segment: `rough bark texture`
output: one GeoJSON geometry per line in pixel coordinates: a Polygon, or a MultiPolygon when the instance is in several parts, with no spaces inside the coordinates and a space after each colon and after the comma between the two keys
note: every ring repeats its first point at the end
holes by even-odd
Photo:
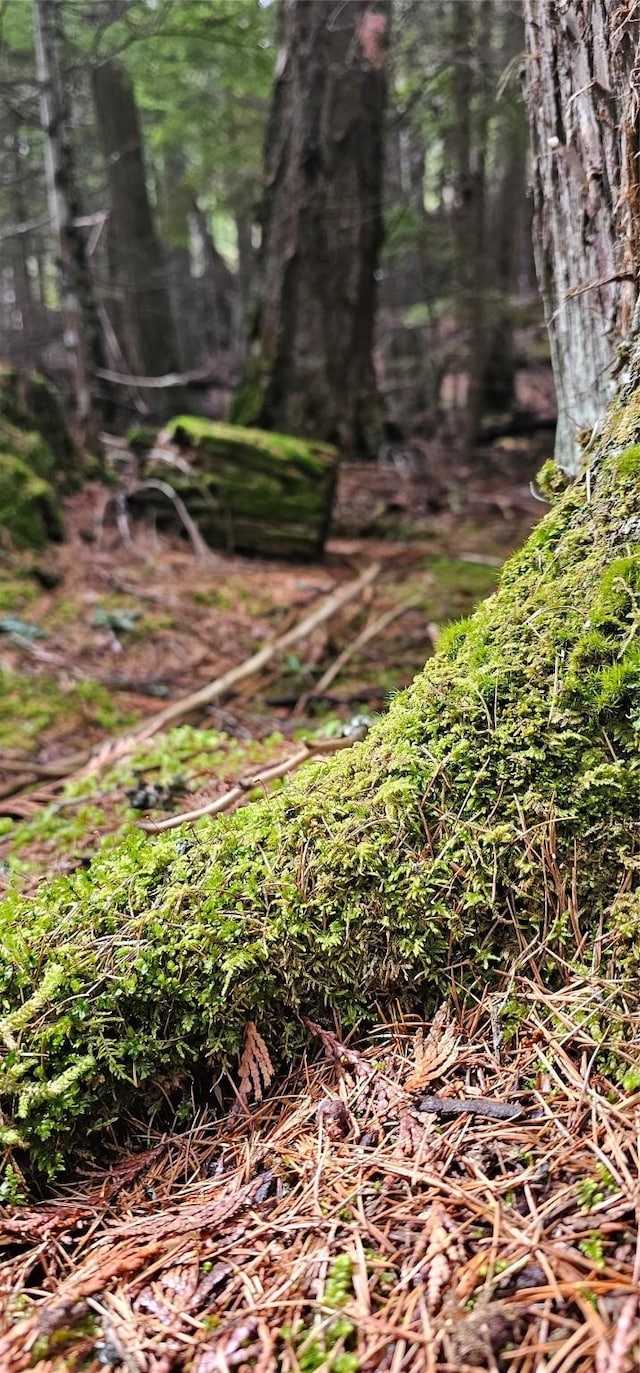
{"type": "Polygon", "coordinates": [[[381,415],[372,360],[377,265],[382,235],[382,160],[386,87],[385,52],[389,15],[388,0],[372,5],[363,0],[282,0],[281,43],[266,149],[266,180],[263,213],[262,285],[259,318],[247,374],[236,399],[234,419],[335,442],[345,452],[367,456],[375,453],[380,434],[381,415]]]}
{"type": "Polygon", "coordinates": [[[70,363],[79,439],[86,440],[97,417],[93,372],[105,365],[101,334],[86,250],[84,231],[77,222],[81,212],[75,171],[68,81],[62,66],[62,55],[64,51],[63,0],[34,0],[34,33],[40,97],[41,124],[44,138],[45,170],[50,215],[57,241],[59,254],[57,262],[60,286],[61,305],[65,323],[64,340],[70,363]]]}
{"type": "Polygon", "coordinates": [[[513,333],[515,301],[522,248],[526,202],[527,135],[525,112],[520,91],[514,89],[513,63],[524,50],[523,13],[519,4],[512,3],[497,14],[500,27],[499,72],[512,74],[502,94],[496,115],[495,136],[502,150],[498,182],[493,191],[487,217],[486,246],[484,259],[492,290],[487,306],[488,317],[480,383],[482,414],[508,411],[515,403],[516,360],[513,333]]]}
{"type": "Polygon", "coordinates": [[[92,78],[95,109],[107,171],[110,205],[110,230],[114,271],[120,290],[121,307],[126,333],[124,343],[127,360],[132,372],[148,376],[161,375],[180,368],[170,303],[166,265],[154,222],[146,182],[140,121],[132,88],[123,70],[116,62],[108,60],[93,69],[92,78]]]}
{"type": "Polygon", "coordinates": [[[581,447],[599,423],[617,385],[617,350],[629,332],[636,303],[640,224],[638,209],[638,123],[637,70],[640,23],[635,6],[622,5],[616,0],[566,0],[550,6],[549,0],[525,0],[528,100],[533,143],[536,259],[549,333],[558,400],[557,462],[570,473],[580,467],[581,447]]]}

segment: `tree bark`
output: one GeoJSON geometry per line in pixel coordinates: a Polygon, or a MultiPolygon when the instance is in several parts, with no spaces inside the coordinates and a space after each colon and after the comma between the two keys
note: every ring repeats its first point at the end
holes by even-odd
{"type": "Polygon", "coordinates": [[[122,67],[114,60],[106,60],[92,70],[94,103],[108,178],[113,259],[126,333],[124,350],[131,370],[146,375],[160,375],[179,368],[178,352],[169,296],[167,268],[155,225],[146,183],[141,124],[133,90],[122,67]]]}
{"type": "Polygon", "coordinates": [[[578,471],[582,460],[582,448],[600,422],[617,384],[617,353],[631,326],[636,302],[640,240],[637,95],[638,17],[615,0],[570,0],[550,6],[547,0],[525,0],[528,101],[533,148],[536,264],[544,302],[558,402],[556,460],[568,472],[578,471]]]}
{"type": "Polygon", "coordinates": [[[282,0],[280,52],[266,145],[260,309],[247,375],[235,400],[235,419],[335,442],[342,451],[369,457],[375,454],[381,433],[381,411],[372,359],[377,269],[382,236],[382,165],[386,90],[385,51],[390,8],[387,0],[372,5],[365,0],[282,0]]]}
{"type": "Polygon", "coordinates": [[[75,171],[68,81],[62,66],[64,47],[63,0],[34,0],[34,32],[40,99],[41,123],[44,139],[46,181],[50,215],[58,246],[57,262],[62,310],[65,323],[64,341],[69,360],[75,404],[78,438],[84,442],[97,426],[92,420],[92,413],[96,412],[93,377],[95,370],[105,365],[100,328],[86,250],[84,231],[76,224],[81,212],[75,171]]]}
{"type": "Polygon", "coordinates": [[[480,383],[482,413],[501,413],[512,409],[515,401],[516,368],[513,332],[514,298],[517,290],[526,203],[527,134],[525,110],[520,92],[514,89],[513,62],[524,49],[524,34],[521,6],[513,3],[496,15],[502,31],[499,52],[499,69],[508,83],[496,111],[495,136],[500,152],[496,159],[497,184],[490,195],[487,210],[487,240],[483,264],[489,285],[488,317],[480,383]]]}

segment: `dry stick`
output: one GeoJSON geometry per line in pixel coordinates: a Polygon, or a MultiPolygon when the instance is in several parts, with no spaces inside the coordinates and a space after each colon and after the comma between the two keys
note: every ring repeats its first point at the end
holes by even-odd
{"type": "Polygon", "coordinates": [[[249,792],[274,780],[287,775],[315,756],[326,755],[351,746],[364,737],[364,732],[355,732],[348,737],[314,741],[309,741],[298,752],[252,776],[240,781],[221,796],[195,809],[172,816],[160,821],[147,821],[139,823],[139,828],[148,833],[158,833],[201,818],[229,810],[249,792]]]}
{"type": "Polygon", "coordinates": [[[383,630],[393,621],[418,604],[418,597],[414,596],[401,604],[392,608],[368,623],[352,642],[346,646],[314,686],[300,697],[292,714],[300,714],[309,700],[322,696],[324,691],[333,682],[344,666],[362,647],[383,630]]]}
{"type": "Polygon", "coordinates": [[[150,489],[157,490],[169,500],[171,501],[191,541],[196,557],[201,561],[212,564],[219,562],[206,543],[181,498],[171,485],[159,479],[146,479],[130,492],[129,495],[134,495],[143,490],[150,489]]]}
{"type": "Polygon", "coordinates": [[[108,761],[120,757],[138,741],[151,738],[168,726],[219,699],[240,681],[256,674],[278,653],[310,634],[317,626],[327,620],[374,581],[380,570],[380,564],[373,564],[356,580],[334,592],[307,616],[283,635],[269,642],[244,662],[190,695],[172,703],[150,719],[143,722],[118,740],[109,743],[94,757],[91,770],[102,765],[104,758],[108,761]]]}
{"type": "MultiPolygon", "coordinates": [[[[94,752],[82,753],[63,758],[51,765],[53,775],[60,777],[84,770],[84,775],[91,775],[127,755],[139,740],[146,740],[153,737],[167,726],[220,698],[239,682],[258,673],[275,655],[305,637],[373,583],[380,571],[380,563],[371,565],[354,581],[332,593],[313,611],[284,634],[268,643],[244,662],[190,695],[173,702],[151,718],[119,738],[107,741],[94,752]]],[[[28,771],[29,765],[25,760],[25,773],[0,789],[0,795],[12,795],[30,784],[39,774],[28,771]]]]}

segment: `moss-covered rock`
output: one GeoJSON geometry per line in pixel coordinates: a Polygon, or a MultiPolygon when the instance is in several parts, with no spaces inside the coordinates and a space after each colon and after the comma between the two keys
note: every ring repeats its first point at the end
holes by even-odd
{"type": "Polygon", "coordinates": [[[2,908],[0,960],[2,1138],[7,1146],[22,1143],[40,1165],[54,1166],[76,1137],[97,1141],[102,1129],[132,1106],[139,1120],[205,1067],[208,1079],[238,1050],[247,1018],[256,1019],[272,1050],[286,1056],[303,1037],[301,1015],[340,1016],[345,1027],[390,1001],[428,1006],[453,977],[465,983],[508,976],[514,959],[535,948],[540,971],[552,978],[554,959],[590,965],[594,951],[622,977],[639,966],[631,891],[636,879],[640,780],[640,449],[609,446],[587,476],[569,487],[504,571],[497,592],[466,622],[449,629],[436,656],[362,743],[324,764],[310,765],[275,798],[252,805],[231,817],[149,839],[138,832],[101,853],[89,871],[58,881],[27,902],[11,896],[2,908]]]}
{"type": "MultiPolygon", "coordinates": [[[[251,553],[280,556],[315,557],[321,554],[328,528],[337,472],[337,452],[329,445],[255,429],[247,429],[192,416],[180,416],[171,421],[166,432],[190,460],[188,472],[148,461],[145,475],[170,481],[211,545],[251,553]]],[[[172,514],[171,509],[160,495],[157,513],[172,514]]]]}
{"type": "Polygon", "coordinates": [[[24,398],[27,422],[42,435],[55,457],[59,484],[68,487],[77,487],[81,478],[81,467],[76,449],[69,431],[60,395],[49,381],[38,373],[30,373],[24,381],[24,398]]]}

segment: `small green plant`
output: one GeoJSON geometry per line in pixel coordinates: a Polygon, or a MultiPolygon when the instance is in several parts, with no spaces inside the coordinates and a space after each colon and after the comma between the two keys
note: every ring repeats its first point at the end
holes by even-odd
{"type": "Polygon", "coordinates": [[[22,1186],[22,1180],[19,1174],[9,1161],[5,1166],[4,1173],[0,1182],[0,1204],[18,1207],[26,1204],[27,1198],[22,1186]]]}
{"type": "Polygon", "coordinates": [[[578,1248],[589,1260],[593,1262],[596,1268],[601,1269],[605,1266],[602,1235],[596,1231],[592,1231],[587,1238],[579,1242],[578,1248]]]}
{"type": "MultiPolygon", "coordinates": [[[[327,1324],[317,1316],[310,1318],[307,1324],[299,1322],[295,1328],[288,1326],[282,1327],[281,1338],[293,1346],[298,1367],[302,1373],[313,1373],[321,1367],[333,1373],[356,1373],[359,1368],[359,1359],[355,1352],[343,1347],[352,1340],[356,1330],[353,1323],[344,1316],[338,1315],[327,1324]]],[[[341,1254],[334,1259],[328,1273],[320,1305],[322,1311],[340,1311],[352,1294],[352,1280],[353,1262],[349,1255],[341,1254]]]]}
{"type": "Polygon", "coordinates": [[[580,1209],[584,1212],[588,1212],[605,1199],[609,1195],[616,1190],[616,1184],[609,1170],[601,1163],[596,1163],[596,1177],[588,1177],[579,1181],[576,1188],[580,1209]]]}

